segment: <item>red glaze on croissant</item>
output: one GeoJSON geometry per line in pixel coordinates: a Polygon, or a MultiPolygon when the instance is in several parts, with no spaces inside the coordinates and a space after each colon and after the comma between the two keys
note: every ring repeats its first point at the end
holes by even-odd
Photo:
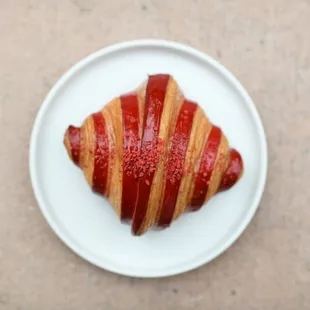
{"type": "Polygon", "coordinates": [[[195,103],[185,98],[172,76],[163,74],[149,76],[147,82],[134,92],[115,98],[100,111],[88,116],[80,128],[69,126],[64,137],[65,146],[72,161],[82,169],[87,180],[93,191],[107,197],[122,221],[131,222],[133,235],[141,235],[150,227],[167,227],[184,212],[198,210],[217,192],[228,189],[234,185],[242,175],[243,163],[240,154],[235,150],[230,148],[227,140],[221,129],[211,124],[202,109],[195,103]]]}

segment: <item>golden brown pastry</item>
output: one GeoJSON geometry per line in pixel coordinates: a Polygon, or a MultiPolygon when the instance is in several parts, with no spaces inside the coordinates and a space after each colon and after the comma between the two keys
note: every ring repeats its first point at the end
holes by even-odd
{"type": "Polygon", "coordinates": [[[230,148],[227,140],[221,129],[211,124],[203,111],[195,102],[185,99],[178,85],[172,76],[165,74],[151,75],[140,88],[133,92],[114,99],[100,111],[88,116],[80,128],[70,125],[65,134],[64,142],[69,155],[73,162],[83,170],[86,179],[93,191],[107,197],[121,220],[131,222],[133,235],[142,235],[149,227],[167,227],[185,211],[194,211],[200,209],[213,195],[234,185],[241,176],[243,171],[242,158],[236,150],[230,148]]]}

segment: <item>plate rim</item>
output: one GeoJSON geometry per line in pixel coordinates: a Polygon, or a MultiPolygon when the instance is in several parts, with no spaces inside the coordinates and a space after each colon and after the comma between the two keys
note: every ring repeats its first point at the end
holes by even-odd
{"type": "Polygon", "coordinates": [[[43,216],[58,238],[77,255],[81,257],[88,262],[98,267],[113,273],[131,277],[148,278],[156,278],[172,276],[190,271],[198,268],[208,263],[219,256],[229,248],[241,235],[245,230],[254,216],[259,206],[265,187],[267,179],[268,163],[268,149],[266,136],[262,120],[254,103],[247,91],[238,79],[225,67],[219,62],[208,55],[190,46],[178,42],[155,39],[141,39],[121,42],[105,47],[83,58],[68,69],[51,88],[40,107],[33,124],[30,140],[29,153],[29,169],[31,182],[35,198],[43,216]],[[152,269],[135,270],[132,272],[125,267],[119,269],[102,264],[94,257],[89,256],[87,249],[83,250],[83,247],[79,247],[75,245],[61,228],[55,223],[44,202],[43,196],[39,188],[36,169],[36,153],[37,139],[42,122],[48,108],[54,97],[61,89],[67,81],[77,73],[81,69],[97,59],[118,51],[130,48],[138,48],[140,47],[148,47],[167,48],[178,51],[184,52],[209,64],[227,79],[239,93],[244,100],[254,120],[258,135],[260,144],[261,172],[260,177],[256,191],[246,215],[241,221],[235,230],[217,249],[210,254],[180,267],[152,271],[152,269]]]}

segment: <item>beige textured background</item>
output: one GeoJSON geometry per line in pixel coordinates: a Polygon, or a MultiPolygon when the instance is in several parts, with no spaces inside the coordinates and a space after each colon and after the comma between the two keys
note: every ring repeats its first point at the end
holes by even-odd
{"type": "Polygon", "coordinates": [[[0,0],[0,251],[0,310],[29,309],[33,310],[74,309],[110,310],[119,309],[137,309],[260,310],[264,309],[299,310],[310,309],[310,197],[309,184],[310,160],[310,0],[127,0],[0,0]],[[225,253],[210,264],[192,272],[167,279],[149,280],[130,279],[105,272],[88,264],[67,249],[56,237],[41,216],[32,193],[28,172],[28,143],[33,121],[46,93],[66,69],[91,52],[117,41],[146,37],[171,39],[190,44],[218,59],[232,71],[246,87],[256,103],[266,128],[269,146],[269,179],[259,212],[241,238],[225,253]]]}

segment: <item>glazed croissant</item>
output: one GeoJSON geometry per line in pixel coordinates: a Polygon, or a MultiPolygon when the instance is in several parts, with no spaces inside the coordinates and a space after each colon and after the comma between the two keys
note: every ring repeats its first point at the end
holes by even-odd
{"type": "Polygon", "coordinates": [[[69,126],[65,134],[64,141],[68,153],[73,162],[83,170],[86,179],[93,191],[107,197],[122,221],[131,222],[133,235],[142,235],[149,227],[167,227],[184,212],[197,210],[215,194],[234,185],[243,173],[243,163],[240,154],[235,150],[230,148],[227,140],[220,128],[212,125],[201,108],[196,103],[186,99],[172,76],[164,74],[151,75],[144,84],[134,92],[115,98],[100,111],[88,116],[80,128],[69,126]]]}

